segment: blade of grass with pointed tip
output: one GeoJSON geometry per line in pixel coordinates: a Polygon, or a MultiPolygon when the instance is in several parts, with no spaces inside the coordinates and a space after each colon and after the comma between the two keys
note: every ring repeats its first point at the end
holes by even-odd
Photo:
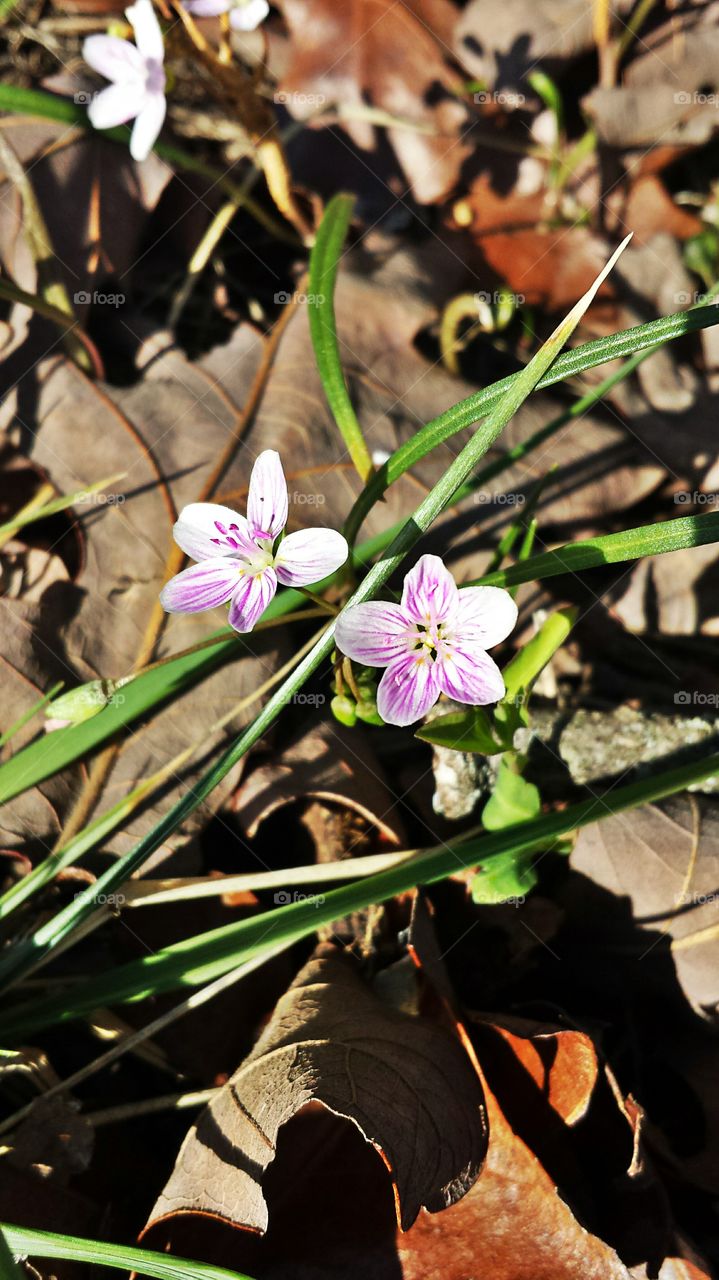
{"type": "MultiPolygon", "coordinates": [[[[344,527],[345,535],[352,546],[367,515],[389,486],[436,447],[461,430],[470,427],[492,409],[522,371],[501,380],[468,397],[421,428],[380,467],[357,499],[344,527]]],[[[659,345],[719,322],[719,304],[711,304],[697,307],[579,346],[560,355],[536,385],[539,390],[548,387],[615,359],[633,355],[632,368],[651,355],[659,345]]]]}
{"type": "Polygon", "coordinates": [[[221,1267],[129,1246],[110,1244],[63,1234],[59,1234],[2,1223],[0,1227],[11,1251],[18,1257],[28,1256],[84,1262],[130,1271],[159,1280],[252,1280],[244,1274],[221,1267]]]}
{"type": "MultiPolygon", "coordinates": [[[[336,620],[332,621],[317,643],[229,749],[215,763],[130,852],[120,858],[61,911],[28,938],[10,947],[0,961],[0,979],[15,979],[34,965],[96,910],[97,895],[112,893],[146,861],[193,811],[208,797],[212,790],[269,729],[288,702],[332,652],[336,620]]],[[[444,509],[449,506],[457,490],[465,484],[481,458],[532,391],[578,323],[629,240],[628,236],[610,259],[593,284],[512,383],[503,396],[396,536],[378,563],[373,566],[344,609],[373,598],[444,509]]]]}
{"type": "Polygon", "coordinates": [[[505,587],[514,586],[525,582],[542,580],[565,573],[577,573],[583,570],[709,544],[719,541],[719,511],[699,515],[680,517],[666,521],[563,545],[557,549],[537,554],[522,562],[486,575],[467,585],[495,585],[505,587]]]}
{"type": "MultiPolygon", "coordinates": [[[[227,627],[208,637],[209,652],[169,657],[162,666],[136,678],[126,692],[124,703],[108,705],[101,716],[53,735],[52,744],[44,739],[35,741],[0,766],[0,804],[55,773],[104,744],[134,720],[162,704],[168,698],[180,695],[237,653],[236,635],[227,627]],[[220,647],[214,652],[209,651],[214,641],[220,647]]],[[[579,417],[656,350],[655,344],[639,352],[551,422],[484,468],[456,493],[455,500],[459,501],[478,489],[527,456],[570,421],[579,417]]],[[[359,545],[352,554],[355,564],[364,565],[383,552],[402,527],[401,522],[359,545]]],[[[282,589],[264,616],[270,618],[282,616],[306,603],[298,593],[282,589]]],[[[403,454],[404,446],[394,453],[386,466],[392,466],[403,454]]],[[[323,585],[339,579],[337,574],[323,585]]],[[[456,410],[464,414],[463,403],[456,410]]],[[[587,344],[581,351],[596,345],[587,344]]]]}
{"type": "Polygon", "coordinates": [[[326,893],[323,900],[301,901],[265,912],[258,916],[180,941],[158,952],[76,985],[70,990],[7,1010],[0,1018],[0,1033],[4,1041],[26,1038],[42,1028],[82,1016],[108,1003],[137,1001],[167,990],[203,984],[285,940],[298,940],[315,932],[319,927],[352,912],[389,899],[418,885],[429,885],[469,867],[495,865],[503,856],[508,862],[535,845],[543,845],[606,816],[663,798],[719,774],[719,752],[695,762],[651,775],[528,822],[524,822],[494,834],[444,843],[372,877],[326,893]]]}
{"type": "Polygon", "coordinates": [[[339,193],[327,205],[310,257],[309,270],[309,316],[310,332],[317,366],[328,403],[353,463],[362,481],[366,482],[373,473],[373,464],[348,392],[340,357],[334,303],[336,277],[354,206],[354,197],[339,193]]]}

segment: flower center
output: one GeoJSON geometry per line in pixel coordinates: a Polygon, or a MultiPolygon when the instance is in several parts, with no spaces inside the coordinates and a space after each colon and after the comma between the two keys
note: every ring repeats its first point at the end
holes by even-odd
{"type": "Polygon", "coordinates": [[[416,624],[413,634],[413,647],[418,659],[428,659],[434,663],[439,658],[448,656],[451,651],[452,642],[451,637],[448,633],[448,627],[446,623],[428,621],[427,625],[416,624]]]}
{"type": "Polygon", "coordinates": [[[243,561],[244,566],[258,573],[271,566],[274,562],[271,540],[257,537],[251,539],[255,550],[248,550],[247,539],[236,522],[226,526],[221,521],[214,521],[215,527],[221,536],[211,538],[212,542],[220,548],[229,548],[230,552],[243,561]]]}

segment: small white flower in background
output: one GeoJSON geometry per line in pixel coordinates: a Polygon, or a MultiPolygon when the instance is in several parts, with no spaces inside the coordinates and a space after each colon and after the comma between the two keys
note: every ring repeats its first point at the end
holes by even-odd
{"type": "Polygon", "coordinates": [[[172,578],[163,588],[159,598],[164,609],[172,613],[200,612],[229,602],[229,625],[242,634],[251,631],[275,595],[279,583],[291,587],[310,586],[336,571],[346,560],[350,549],[343,535],[328,528],[301,529],[279,540],[288,518],[288,491],[278,452],[267,449],[258,456],[251,473],[246,517],[216,503],[193,503],[183,508],[172,532],[180,548],[197,563],[172,578]]]}
{"type": "Polygon", "coordinates": [[[228,12],[230,25],[237,30],[246,32],[255,30],[266,18],[270,11],[268,0],[184,0],[184,6],[194,17],[215,17],[228,12]]]}
{"type": "Polygon", "coordinates": [[[95,95],[88,108],[88,117],[96,129],[108,129],[135,119],[130,142],[130,153],[135,160],[142,161],[148,156],[160,132],[166,112],[163,38],[151,0],[137,0],[125,13],[133,29],[136,44],[111,35],[92,35],[83,42],[83,57],[91,68],[112,82],[110,86],[95,95]]]}

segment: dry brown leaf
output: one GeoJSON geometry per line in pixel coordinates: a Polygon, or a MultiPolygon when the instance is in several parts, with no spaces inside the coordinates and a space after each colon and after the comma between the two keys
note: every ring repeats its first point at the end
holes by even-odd
{"type": "MultiPolygon", "coordinates": [[[[459,135],[467,119],[467,109],[451,94],[461,89],[460,76],[450,68],[452,33],[457,14],[449,0],[413,0],[399,5],[388,0],[350,0],[339,6],[331,0],[282,0],[281,6],[291,33],[290,61],[279,88],[292,114],[302,117],[334,103],[353,108],[373,107],[410,123],[409,127],[388,126],[387,134],[417,200],[426,204],[442,198],[454,184],[469,148],[459,135]]],[[[366,151],[375,148],[375,128],[368,120],[355,115],[342,121],[354,142],[366,151]]]]}
{"type": "Polygon", "coordinates": [[[151,1215],[151,1224],[180,1213],[210,1214],[235,1225],[264,1233],[269,1216],[259,1180],[275,1155],[278,1130],[307,1104],[315,1100],[334,1114],[351,1120],[383,1157],[395,1184],[398,1216],[407,1229],[423,1205],[434,1213],[464,1196],[475,1179],[485,1153],[487,1134],[482,1091],[462,1047],[450,1034],[424,1018],[412,1018],[383,1003],[362,980],[356,960],[329,944],[322,946],[278,1004],[270,1024],[236,1074],[187,1135],[174,1170],[151,1215]]]}
{"type": "Polygon", "coordinates": [[[395,810],[396,800],[381,775],[381,767],[363,737],[345,729],[332,718],[322,717],[310,693],[306,703],[309,723],[305,722],[298,736],[268,762],[254,769],[243,781],[232,804],[249,838],[254,838],[260,826],[271,814],[299,800],[319,800],[350,810],[376,828],[382,839],[396,846],[400,844],[403,830],[401,820],[395,810]]]}
{"type": "Polygon", "coordinates": [[[645,805],[624,815],[611,815],[580,832],[572,857],[573,868],[610,892],[629,898],[635,924],[648,931],[645,961],[656,944],[665,952],[670,945],[677,977],[688,1000],[699,1013],[714,1013],[719,999],[717,980],[719,949],[719,820],[716,801],[706,797],[682,796],[665,801],[660,805],[645,805]]]}

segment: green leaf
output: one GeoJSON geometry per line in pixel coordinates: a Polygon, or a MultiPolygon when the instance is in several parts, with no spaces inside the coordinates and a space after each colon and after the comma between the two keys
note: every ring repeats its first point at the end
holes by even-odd
{"type": "Polygon", "coordinates": [[[506,758],[501,758],[497,779],[492,794],[482,812],[482,823],[487,831],[496,831],[538,817],[541,812],[541,797],[536,785],[527,781],[520,773],[515,772],[506,758]]]}
{"type": "Polygon", "coordinates": [[[516,699],[519,694],[528,691],[538,676],[561,646],[565,643],[580,611],[575,607],[567,607],[556,611],[545,620],[537,634],[528,641],[509,663],[503,673],[506,691],[505,698],[508,702],[516,699]]]}
{"type": "Polygon", "coordinates": [[[719,511],[705,514],[681,517],[666,521],[564,545],[558,549],[538,554],[523,562],[484,576],[465,585],[485,584],[507,587],[530,581],[538,581],[565,573],[578,573],[586,569],[704,545],[719,541],[719,511]]]}
{"type": "Polygon", "coordinates": [[[373,464],[348,392],[340,357],[334,303],[336,277],[354,205],[354,196],[338,194],[328,203],[311,253],[309,269],[309,324],[316,362],[327,400],[350,456],[364,483],[374,473],[373,464]]]}
{"type": "Polygon", "coordinates": [[[494,905],[518,900],[523,901],[526,896],[536,885],[538,877],[532,864],[533,852],[498,860],[485,869],[481,869],[473,878],[470,886],[471,896],[476,903],[487,905],[494,905]]]}
{"type": "Polygon", "coordinates": [[[303,938],[344,915],[387,900],[417,885],[429,885],[468,867],[481,865],[484,869],[500,857],[506,861],[552,844],[560,837],[611,814],[660,799],[719,774],[719,752],[700,760],[620,786],[560,810],[500,831],[469,839],[445,842],[387,870],[326,893],[322,901],[296,902],[194,937],[185,938],[167,948],[87,980],[66,991],[5,1010],[0,1019],[0,1034],[5,1042],[29,1037],[43,1027],[79,1017],[111,1003],[139,1000],[160,992],[206,983],[253,957],[261,956],[281,942],[303,938]]]}
{"type": "MultiPolygon", "coordinates": [[[[232,767],[255,745],[306,681],[333,651],[336,619],[332,620],[322,636],[240,736],[173,806],[135,847],[115,861],[98,879],[30,937],[10,948],[0,962],[0,976],[6,980],[18,977],[61,942],[96,910],[97,895],[114,893],[209,795],[232,767]]],[[[345,610],[374,597],[441,512],[450,505],[457,490],[466,483],[481,457],[528,396],[577,325],[625,245],[614,253],[592,286],[559,325],[529,363],[512,382],[501,401],[467,443],[390,544],[381,560],[374,565],[346,605],[345,610]]],[[[94,725],[106,712],[84,723],[94,725]]]]}
{"type": "Polygon", "coordinates": [[[504,748],[495,739],[486,713],[481,707],[473,707],[463,711],[453,711],[434,719],[417,730],[415,736],[420,739],[436,745],[469,753],[492,755],[499,752],[504,748]]]}
{"type": "Polygon", "coordinates": [[[174,1257],[140,1248],[112,1244],[6,1224],[0,1224],[3,1233],[11,1251],[19,1258],[29,1255],[39,1257],[93,1263],[107,1267],[133,1271],[156,1280],[252,1280],[244,1274],[210,1264],[174,1257]]]}
{"type": "MultiPolygon", "coordinates": [[[[516,379],[523,375],[521,370],[468,397],[421,428],[380,467],[358,498],[345,525],[345,534],[352,546],[367,515],[386,489],[440,444],[458,432],[471,426],[490,412],[516,379]]],[[[651,355],[657,346],[689,333],[717,323],[719,319],[719,305],[712,304],[677,313],[574,348],[558,357],[536,385],[538,389],[553,385],[611,360],[632,355],[636,366],[644,355],[651,355]]]]}

